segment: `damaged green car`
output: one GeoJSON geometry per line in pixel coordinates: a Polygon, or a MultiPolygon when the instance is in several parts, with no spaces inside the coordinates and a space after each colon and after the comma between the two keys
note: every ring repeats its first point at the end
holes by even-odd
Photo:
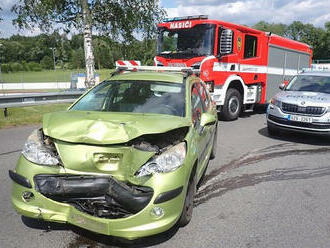
{"type": "Polygon", "coordinates": [[[15,209],[24,216],[55,222],[69,223],[94,232],[129,239],[134,239],[159,233],[169,229],[177,223],[181,226],[188,224],[192,217],[193,203],[196,186],[205,172],[209,159],[215,157],[217,130],[217,115],[215,107],[203,82],[197,77],[188,73],[144,72],[139,71],[115,75],[91,89],[65,111],[44,115],[42,128],[34,131],[27,140],[15,169],[8,172],[13,181],[12,202],[15,209]]]}

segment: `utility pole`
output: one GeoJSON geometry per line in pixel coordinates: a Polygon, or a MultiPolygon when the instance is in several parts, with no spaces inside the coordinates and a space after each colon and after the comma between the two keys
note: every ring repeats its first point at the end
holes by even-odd
{"type": "Polygon", "coordinates": [[[2,83],[2,76],[1,65],[1,61],[2,49],[3,45],[4,44],[0,43],[0,83],[2,83]]]}
{"type": "MultiPolygon", "coordinates": [[[[52,50],[53,57],[54,71],[54,78],[56,81],[57,83],[56,72],[56,67],[55,58],[55,54],[54,50],[57,48],[54,47],[49,48],[52,50]]],[[[57,86],[58,88],[58,83],[57,86]]]]}
{"type": "Polygon", "coordinates": [[[49,48],[52,50],[53,56],[54,70],[55,72],[56,70],[55,57],[55,55],[54,50],[57,48],[54,47],[49,48]]]}

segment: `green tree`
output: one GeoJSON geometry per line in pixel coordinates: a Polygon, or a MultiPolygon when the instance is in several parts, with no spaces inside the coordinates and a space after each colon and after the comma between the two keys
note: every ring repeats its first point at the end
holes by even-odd
{"type": "Polygon", "coordinates": [[[40,63],[40,64],[42,67],[42,68],[47,70],[54,69],[54,66],[52,58],[46,55],[47,56],[44,56],[40,63]]]}
{"type": "Polygon", "coordinates": [[[316,27],[311,24],[305,24],[299,21],[295,21],[289,25],[279,24],[272,24],[262,21],[254,25],[253,28],[264,31],[270,32],[296,40],[302,42],[309,44],[313,49],[313,59],[330,59],[330,22],[327,22],[324,29],[316,27]]]}
{"type": "Polygon", "coordinates": [[[84,50],[82,48],[78,48],[80,49],[74,50],[72,51],[71,62],[71,68],[74,69],[80,69],[84,67],[85,66],[84,55],[84,50]]]}
{"type": "Polygon", "coordinates": [[[287,25],[284,24],[268,23],[264,21],[261,21],[254,25],[253,24],[253,28],[263,31],[270,32],[281,36],[285,36],[286,34],[287,25]]]}
{"type": "Polygon", "coordinates": [[[82,31],[84,39],[85,61],[88,87],[94,84],[94,56],[92,44],[92,29],[109,34],[114,38],[122,38],[128,41],[132,40],[134,32],[142,32],[147,36],[151,36],[155,30],[155,24],[164,16],[164,12],[161,8],[158,0],[148,0],[144,1],[132,0],[79,0],[75,1],[69,0],[62,0],[58,1],[50,0],[20,0],[11,10],[17,14],[17,18],[13,22],[21,28],[29,28],[37,26],[43,30],[49,30],[53,28],[53,25],[60,23],[63,30],[68,31],[74,27],[82,31]]]}
{"type": "Polygon", "coordinates": [[[287,37],[288,37],[294,40],[301,40],[304,35],[304,24],[302,22],[298,21],[294,21],[293,23],[288,26],[286,33],[287,37]]]}

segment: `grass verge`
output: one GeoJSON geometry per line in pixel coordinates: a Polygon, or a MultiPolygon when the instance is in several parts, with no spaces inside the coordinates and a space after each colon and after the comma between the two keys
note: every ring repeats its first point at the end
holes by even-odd
{"type": "MultiPolygon", "coordinates": [[[[71,80],[71,75],[74,74],[78,73],[82,73],[85,71],[81,69],[82,70],[46,70],[38,72],[22,72],[6,73],[2,73],[2,81],[8,83],[17,83],[42,82],[70,82],[71,80]]],[[[105,79],[110,77],[110,73],[114,70],[112,69],[102,69],[100,70],[96,70],[96,71],[100,76],[100,81],[103,81],[105,79]]]]}
{"type": "Polygon", "coordinates": [[[17,108],[9,108],[8,111],[8,117],[4,117],[3,109],[1,109],[0,116],[0,129],[2,128],[16,126],[33,124],[37,124],[41,123],[43,114],[51,112],[54,112],[63,110],[67,109],[70,105],[71,104],[53,104],[49,105],[45,105],[33,106],[17,108]]]}

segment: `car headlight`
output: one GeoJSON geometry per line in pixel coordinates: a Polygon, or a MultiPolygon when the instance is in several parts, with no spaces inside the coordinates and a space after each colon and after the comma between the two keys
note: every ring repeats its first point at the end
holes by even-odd
{"type": "Polygon", "coordinates": [[[281,101],[277,100],[274,98],[272,98],[270,102],[272,104],[280,108],[281,108],[281,101]]]}
{"type": "Polygon", "coordinates": [[[51,144],[48,145],[43,142],[42,137],[41,130],[35,129],[28,138],[24,146],[22,153],[25,158],[31,162],[42,165],[56,165],[60,163],[60,162],[53,150],[54,148],[52,150],[51,144]]]}
{"type": "Polygon", "coordinates": [[[145,164],[137,171],[136,176],[139,177],[150,175],[154,173],[165,173],[173,171],[182,166],[186,155],[186,142],[182,142],[172,147],[161,154],[156,156],[150,161],[145,164]]]}

